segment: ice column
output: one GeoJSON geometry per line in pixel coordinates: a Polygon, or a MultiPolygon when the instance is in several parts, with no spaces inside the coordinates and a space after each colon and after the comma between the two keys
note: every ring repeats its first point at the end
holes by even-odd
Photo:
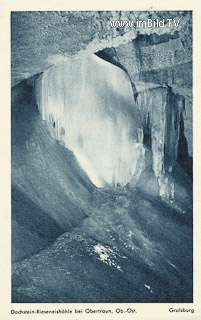
{"type": "Polygon", "coordinates": [[[138,108],[140,109],[142,115],[143,125],[145,127],[149,125],[151,134],[151,146],[152,150],[153,164],[152,162],[154,172],[157,178],[163,171],[164,159],[164,149],[166,126],[166,114],[167,94],[167,90],[163,88],[156,88],[158,89],[147,90],[138,94],[137,101],[138,108]]]}
{"type": "Polygon", "coordinates": [[[108,186],[123,186],[127,184],[135,173],[138,161],[143,161],[143,144],[141,120],[140,114],[135,104],[131,84],[126,73],[119,68],[105,61],[94,55],[83,58],[71,59],[47,70],[43,74],[38,80],[36,86],[36,100],[43,119],[47,121],[54,127],[56,138],[75,154],[81,166],[86,172],[94,184],[99,187],[108,186]]]}
{"type": "Polygon", "coordinates": [[[171,88],[161,87],[147,90],[138,93],[137,101],[137,105],[141,113],[144,131],[150,132],[150,136],[152,153],[152,165],[155,175],[158,179],[159,191],[160,195],[167,198],[174,195],[174,186],[169,184],[168,177],[165,175],[167,171],[171,172],[173,162],[177,159],[180,128],[180,118],[184,108],[184,99],[182,96],[176,95],[172,92],[171,88]]]}

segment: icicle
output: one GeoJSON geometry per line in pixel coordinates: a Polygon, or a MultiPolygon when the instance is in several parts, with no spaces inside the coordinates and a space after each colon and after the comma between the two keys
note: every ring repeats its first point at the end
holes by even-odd
{"type": "Polygon", "coordinates": [[[172,173],[172,166],[169,166],[168,172],[172,173]]]}
{"type": "Polygon", "coordinates": [[[175,188],[174,183],[171,183],[170,186],[170,190],[171,200],[174,200],[175,194],[175,188]]]}
{"type": "Polygon", "coordinates": [[[81,59],[73,59],[52,68],[43,73],[36,85],[36,99],[43,119],[49,122],[55,129],[56,138],[75,154],[81,166],[87,173],[94,184],[99,187],[106,185],[117,186],[123,186],[127,184],[135,173],[137,166],[143,156],[143,131],[139,129],[141,126],[141,119],[134,101],[132,87],[127,75],[123,70],[101,59],[94,55],[81,59]]]}
{"type": "Polygon", "coordinates": [[[142,117],[144,120],[144,127],[148,126],[148,119],[150,119],[151,133],[151,138],[150,136],[151,142],[153,163],[152,165],[155,174],[157,178],[161,172],[162,173],[163,169],[164,159],[164,149],[166,126],[166,100],[167,89],[163,88],[159,88],[151,90],[147,90],[138,94],[137,103],[139,110],[141,111],[142,117]]]}
{"type": "Polygon", "coordinates": [[[137,102],[138,109],[140,110],[143,121],[143,127],[146,132],[151,132],[150,136],[152,153],[152,167],[156,177],[158,178],[159,192],[160,196],[167,199],[174,199],[174,184],[170,184],[166,175],[166,170],[170,173],[172,173],[172,165],[177,158],[180,129],[180,122],[181,114],[184,109],[184,99],[182,96],[176,95],[172,92],[170,88],[159,87],[157,88],[143,91],[138,93],[137,102]],[[169,163],[165,164],[165,152],[169,163]],[[150,129],[146,127],[150,125],[150,129]]]}

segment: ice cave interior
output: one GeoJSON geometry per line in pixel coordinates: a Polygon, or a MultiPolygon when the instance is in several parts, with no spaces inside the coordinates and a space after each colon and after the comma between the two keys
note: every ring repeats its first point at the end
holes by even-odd
{"type": "Polygon", "coordinates": [[[12,90],[12,302],[192,302],[192,206],[193,155],[192,128],[192,15],[191,11],[137,12],[13,12],[11,16],[12,90]],[[153,20],[161,16],[182,20],[179,28],[132,30],[128,28],[108,28],[108,21],[116,19],[133,19],[139,16],[144,19],[151,16],[153,20]]]}

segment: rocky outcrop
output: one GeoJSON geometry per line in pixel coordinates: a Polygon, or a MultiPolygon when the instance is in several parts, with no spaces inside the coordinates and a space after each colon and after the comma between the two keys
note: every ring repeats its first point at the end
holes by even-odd
{"type": "Polygon", "coordinates": [[[141,35],[145,34],[149,35],[153,33],[157,35],[167,34],[174,35],[176,26],[172,23],[164,28],[159,28],[154,26],[148,27],[137,28],[125,26],[119,26],[111,27],[110,22],[117,21],[133,21],[136,25],[136,21],[146,21],[150,19],[153,21],[157,19],[171,19],[180,20],[177,31],[181,30],[184,35],[189,33],[186,26],[191,25],[191,15],[189,11],[162,11],[160,12],[148,11],[67,11],[63,12],[59,11],[53,11],[49,12],[41,11],[33,12],[12,12],[11,16],[12,72],[12,81],[13,85],[42,71],[62,60],[68,57],[78,55],[85,55],[89,53],[94,53],[105,48],[114,47],[125,44],[141,35]]]}

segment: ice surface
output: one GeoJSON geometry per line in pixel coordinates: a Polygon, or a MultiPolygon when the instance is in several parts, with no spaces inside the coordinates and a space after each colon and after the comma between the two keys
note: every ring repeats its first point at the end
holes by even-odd
{"type": "Polygon", "coordinates": [[[158,180],[159,192],[160,196],[168,199],[170,198],[174,198],[174,184],[169,182],[165,172],[172,172],[172,165],[176,159],[177,161],[179,139],[181,114],[184,109],[184,100],[182,96],[176,95],[172,92],[170,88],[160,87],[138,93],[137,102],[138,107],[141,112],[144,131],[149,132],[150,136],[152,155],[152,168],[158,180]]]}
{"type": "Polygon", "coordinates": [[[117,264],[117,256],[119,255],[110,248],[107,248],[102,245],[98,243],[98,244],[94,246],[94,250],[96,254],[98,254],[100,260],[110,266],[112,266],[116,268],[118,270],[122,272],[123,272],[120,266],[118,265],[117,264]]]}
{"type": "Polygon", "coordinates": [[[141,166],[139,164],[143,157],[144,151],[142,144],[143,140],[143,132],[141,126],[141,118],[133,97],[132,87],[129,79],[126,73],[119,68],[105,61],[94,55],[85,58],[73,59],[45,71],[36,84],[36,100],[43,119],[51,123],[55,130],[56,138],[75,154],[81,166],[86,172],[91,180],[96,186],[101,187],[106,185],[115,186],[124,186],[130,181],[136,170],[140,170],[141,166]]]}
{"type": "MultiPolygon", "coordinates": [[[[138,107],[141,112],[143,120],[143,127],[149,127],[151,134],[151,144],[153,159],[153,169],[157,178],[165,170],[164,165],[165,165],[164,160],[165,152],[168,157],[169,163],[173,160],[177,160],[180,126],[181,113],[183,112],[184,108],[184,102],[182,96],[176,95],[172,92],[170,88],[159,87],[151,90],[146,90],[138,94],[137,103],[138,107]]],[[[169,170],[171,167],[169,165],[169,170]]]]}
{"type": "Polygon", "coordinates": [[[143,92],[139,93],[137,101],[139,109],[140,109],[142,114],[144,127],[148,125],[151,133],[151,144],[153,160],[153,169],[157,178],[162,171],[163,173],[164,153],[165,134],[166,126],[166,94],[167,96],[166,89],[161,88],[156,89],[158,90],[147,90],[143,92]],[[147,122],[150,121],[150,123],[147,122]]]}

